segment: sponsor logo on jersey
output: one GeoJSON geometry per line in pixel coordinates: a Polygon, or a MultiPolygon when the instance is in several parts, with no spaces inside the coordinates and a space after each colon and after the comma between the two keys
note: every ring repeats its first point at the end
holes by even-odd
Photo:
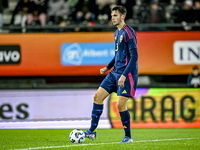
{"type": "Polygon", "coordinates": [[[8,64],[20,64],[21,60],[21,55],[20,46],[18,45],[0,45],[0,65],[3,64],[3,65],[8,64]]]}
{"type": "Polygon", "coordinates": [[[174,41],[173,48],[173,57],[174,63],[179,65],[196,64],[200,64],[200,41],[176,41],[175,43],[174,41]]]}

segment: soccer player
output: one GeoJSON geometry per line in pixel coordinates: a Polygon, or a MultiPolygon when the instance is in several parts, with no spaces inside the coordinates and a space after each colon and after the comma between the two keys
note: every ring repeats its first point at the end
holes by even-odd
{"type": "Polygon", "coordinates": [[[113,67],[112,71],[105,77],[96,93],[95,92],[94,99],[93,108],[91,118],[91,125],[90,129],[84,132],[86,137],[94,140],[96,137],[96,132],[99,120],[103,110],[103,102],[106,97],[113,92],[117,92],[118,97],[117,100],[117,108],[118,108],[125,133],[125,137],[123,138],[122,143],[132,143],[133,141],[131,137],[130,119],[130,115],[127,109],[127,101],[129,97],[134,97],[136,89],[138,77],[138,65],[137,40],[135,32],[131,27],[125,24],[125,17],[127,12],[125,7],[119,5],[112,8],[111,16],[113,25],[117,26],[117,31],[116,29],[114,37],[115,43],[115,55],[111,62],[104,68],[100,69],[100,74],[104,74],[113,67]]]}

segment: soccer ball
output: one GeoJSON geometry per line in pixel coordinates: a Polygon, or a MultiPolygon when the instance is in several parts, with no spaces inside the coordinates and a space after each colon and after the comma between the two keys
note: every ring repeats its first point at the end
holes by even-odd
{"type": "Polygon", "coordinates": [[[83,131],[78,129],[74,129],[73,132],[72,130],[69,136],[70,141],[73,143],[83,143],[85,139],[85,135],[83,131]]]}

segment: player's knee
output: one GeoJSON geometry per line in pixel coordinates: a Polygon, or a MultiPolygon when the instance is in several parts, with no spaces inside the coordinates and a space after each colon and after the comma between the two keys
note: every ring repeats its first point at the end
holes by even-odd
{"type": "Polygon", "coordinates": [[[94,101],[97,101],[98,97],[98,95],[99,94],[95,93],[93,99],[94,97],[94,101]]]}
{"type": "Polygon", "coordinates": [[[98,93],[96,92],[94,95],[94,103],[99,104],[103,103],[102,102],[102,100],[100,98],[98,93]]]}
{"type": "Polygon", "coordinates": [[[126,110],[126,106],[122,103],[117,103],[117,107],[119,112],[122,112],[126,110]]]}

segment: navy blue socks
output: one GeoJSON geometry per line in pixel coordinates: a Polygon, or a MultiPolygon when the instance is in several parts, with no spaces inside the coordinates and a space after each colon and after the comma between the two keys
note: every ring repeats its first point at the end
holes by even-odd
{"type": "Polygon", "coordinates": [[[128,110],[127,110],[123,112],[120,112],[121,119],[125,133],[125,136],[127,136],[131,138],[130,123],[130,115],[128,110]]]}
{"type": "Polygon", "coordinates": [[[91,126],[89,130],[93,132],[97,132],[96,131],[100,117],[102,113],[103,109],[103,103],[102,105],[93,103],[93,107],[91,119],[91,126]]]}

